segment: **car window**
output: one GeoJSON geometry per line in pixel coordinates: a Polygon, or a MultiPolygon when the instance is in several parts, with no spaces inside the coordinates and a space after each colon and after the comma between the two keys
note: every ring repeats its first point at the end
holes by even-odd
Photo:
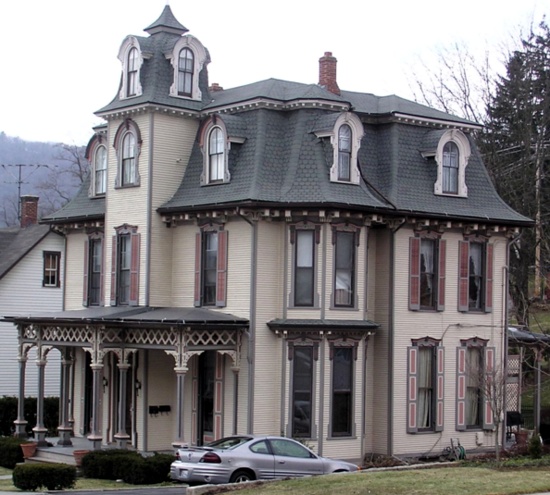
{"type": "Polygon", "coordinates": [[[259,441],[251,446],[250,449],[253,452],[259,454],[270,454],[268,446],[266,441],[259,441]]]}
{"type": "Polygon", "coordinates": [[[291,457],[306,458],[312,458],[311,452],[298,443],[292,441],[281,439],[271,439],[270,442],[273,452],[276,455],[291,457]]]}
{"type": "Polygon", "coordinates": [[[250,437],[226,437],[228,438],[223,438],[212,442],[207,444],[208,447],[225,450],[226,449],[231,449],[236,447],[250,440],[250,437]]]}

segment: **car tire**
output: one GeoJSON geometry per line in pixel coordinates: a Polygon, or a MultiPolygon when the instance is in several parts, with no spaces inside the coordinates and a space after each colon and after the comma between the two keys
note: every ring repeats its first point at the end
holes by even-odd
{"type": "Polygon", "coordinates": [[[256,480],[254,475],[251,471],[245,470],[238,470],[231,475],[230,480],[231,483],[240,483],[248,481],[252,481],[256,480]]]}

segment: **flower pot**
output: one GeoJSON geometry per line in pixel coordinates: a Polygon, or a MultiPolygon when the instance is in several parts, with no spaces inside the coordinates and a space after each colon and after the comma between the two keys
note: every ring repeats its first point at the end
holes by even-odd
{"type": "Polygon", "coordinates": [[[91,451],[87,450],[75,450],[74,449],[73,454],[75,461],[77,467],[81,467],[82,463],[82,460],[85,455],[91,451]]]}
{"type": "Polygon", "coordinates": [[[515,435],[516,443],[519,445],[527,445],[528,435],[529,437],[529,431],[525,430],[520,430],[516,432],[515,431],[515,435]]]}
{"type": "Polygon", "coordinates": [[[26,459],[33,457],[37,449],[37,443],[33,442],[31,443],[24,443],[20,444],[20,446],[23,452],[23,457],[26,459]]]}

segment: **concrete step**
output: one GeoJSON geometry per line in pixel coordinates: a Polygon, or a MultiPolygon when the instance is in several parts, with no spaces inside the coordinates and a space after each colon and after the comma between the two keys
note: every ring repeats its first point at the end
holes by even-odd
{"type": "Polygon", "coordinates": [[[73,455],[73,450],[71,449],[64,452],[60,449],[56,449],[55,451],[47,449],[41,449],[39,448],[36,452],[34,456],[26,460],[25,462],[32,463],[52,463],[72,465],[76,465],[75,459],[73,455]]]}

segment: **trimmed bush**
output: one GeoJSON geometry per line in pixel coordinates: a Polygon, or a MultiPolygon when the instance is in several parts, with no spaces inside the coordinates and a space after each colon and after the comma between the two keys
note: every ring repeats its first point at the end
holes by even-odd
{"type": "Polygon", "coordinates": [[[13,437],[0,437],[0,466],[9,469],[13,469],[16,465],[24,461],[22,450],[20,446],[21,443],[26,442],[26,440],[13,437]]]}
{"type": "Polygon", "coordinates": [[[74,487],[76,480],[76,469],[74,466],[50,464],[18,464],[14,469],[12,474],[14,486],[21,490],[30,491],[34,491],[44,486],[47,490],[56,490],[69,489],[74,487]]]}
{"type": "Polygon", "coordinates": [[[119,479],[123,479],[122,475],[124,471],[124,466],[129,458],[142,458],[137,452],[123,449],[109,449],[103,450],[93,451],[85,455],[82,460],[82,464],[81,468],[83,477],[91,478],[114,480],[119,479]]]}

